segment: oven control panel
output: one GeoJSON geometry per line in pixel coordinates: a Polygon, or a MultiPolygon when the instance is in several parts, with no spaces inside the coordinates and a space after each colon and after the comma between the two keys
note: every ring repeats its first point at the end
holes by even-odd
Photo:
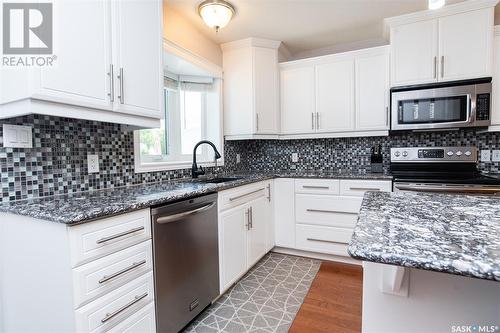
{"type": "Polygon", "coordinates": [[[477,163],[477,148],[470,146],[466,146],[464,147],[409,147],[391,148],[391,162],[406,162],[410,163],[419,162],[438,162],[442,163],[451,162],[477,163]]]}

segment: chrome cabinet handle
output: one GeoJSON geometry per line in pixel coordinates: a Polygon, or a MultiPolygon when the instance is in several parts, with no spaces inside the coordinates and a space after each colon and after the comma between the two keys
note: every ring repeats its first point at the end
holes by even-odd
{"type": "Polygon", "coordinates": [[[316,114],[316,128],[317,130],[320,129],[320,125],[319,116],[320,115],[318,111],[316,114]]]}
{"type": "Polygon", "coordinates": [[[109,78],[110,90],[111,91],[107,94],[110,98],[110,102],[114,102],[114,68],[113,64],[110,64],[110,69],[108,73],[107,74],[109,78]]]}
{"type": "Polygon", "coordinates": [[[119,92],[120,90],[119,94],[118,98],[119,98],[121,104],[124,104],[124,71],[122,67],[120,67],[118,78],[120,83],[119,92]]]}
{"type": "Polygon", "coordinates": [[[245,211],[246,219],[247,223],[245,223],[245,228],[246,226],[247,231],[250,230],[250,208],[249,208],[245,211]]]}
{"type": "Polygon", "coordinates": [[[248,228],[253,229],[253,207],[250,207],[249,210],[249,223],[250,227],[248,228]]]}
{"type": "Polygon", "coordinates": [[[146,264],[146,260],[142,260],[142,261],[135,263],[134,263],[130,266],[123,269],[108,276],[104,276],[98,281],[100,285],[101,284],[104,283],[117,277],[130,271],[143,265],[146,264]]]}
{"type": "Polygon", "coordinates": [[[133,300],[118,309],[111,313],[106,313],[105,317],[100,321],[104,323],[116,316],[130,307],[137,303],[141,300],[148,296],[148,292],[143,293],[145,294],[135,296],[133,300]]]}
{"type": "Polygon", "coordinates": [[[315,119],[314,113],[311,113],[312,118],[311,121],[312,121],[311,124],[312,130],[316,129],[315,128],[315,121],[314,117],[315,119]]]}
{"type": "Polygon", "coordinates": [[[271,185],[269,184],[267,185],[268,193],[268,201],[271,202],[271,185]]]}
{"type": "Polygon", "coordinates": [[[359,213],[345,212],[341,212],[330,210],[311,209],[310,209],[306,209],[307,212],[327,213],[330,213],[335,214],[335,213],[350,214],[356,215],[359,213]]]}
{"type": "Polygon", "coordinates": [[[175,221],[187,216],[191,215],[196,214],[209,209],[215,206],[215,202],[211,202],[211,203],[205,205],[201,207],[188,211],[172,215],[164,216],[159,217],[156,221],[159,224],[163,224],[175,221]]]}
{"type": "Polygon", "coordinates": [[[445,57],[443,56],[441,56],[441,77],[444,78],[444,74],[445,66],[444,68],[445,57]]]}
{"type": "Polygon", "coordinates": [[[380,189],[376,188],[371,188],[355,187],[350,187],[350,190],[357,191],[380,191],[380,189]]]}
{"type": "Polygon", "coordinates": [[[265,190],[265,188],[260,188],[260,189],[247,193],[234,197],[230,198],[229,199],[230,202],[233,201],[237,200],[250,195],[256,193],[260,191],[265,190]]]}
{"type": "Polygon", "coordinates": [[[326,243],[339,244],[343,245],[347,243],[333,241],[320,239],[311,238],[307,238],[308,241],[324,242],[326,243]]]}
{"type": "Polygon", "coordinates": [[[318,186],[306,185],[301,186],[305,189],[329,189],[329,187],[327,186],[318,186]]]}
{"type": "Polygon", "coordinates": [[[258,133],[259,129],[259,115],[257,112],[256,117],[256,130],[258,133]]]}
{"type": "Polygon", "coordinates": [[[96,241],[97,244],[99,244],[112,240],[123,237],[128,235],[145,229],[144,226],[139,227],[135,228],[134,228],[130,230],[119,233],[111,236],[102,238],[96,241]]]}
{"type": "Polygon", "coordinates": [[[389,126],[389,107],[387,106],[386,105],[385,121],[386,126],[389,126]]]}
{"type": "Polygon", "coordinates": [[[437,77],[438,73],[437,75],[438,69],[437,70],[438,65],[437,56],[434,56],[434,73],[433,77],[436,78],[437,78],[437,77]]]}

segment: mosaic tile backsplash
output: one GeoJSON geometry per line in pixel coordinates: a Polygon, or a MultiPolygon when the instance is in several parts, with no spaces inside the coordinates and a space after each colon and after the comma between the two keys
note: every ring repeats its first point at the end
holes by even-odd
{"type": "MultiPolygon", "coordinates": [[[[0,126],[0,168],[2,201],[8,201],[116,187],[121,186],[190,177],[190,169],[160,172],[134,173],[134,157],[133,132],[116,124],[34,115],[0,121],[0,124],[4,123],[33,126],[33,149],[3,148],[2,135],[2,127],[0,126]],[[96,174],[87,174],[87,154],[99,154],[100,172],[96,174]]],[[[418,146],[474,145],[481,149],[500,149],[500,133],[477,133],[473,130],[462,131],[410,134],[400,134],[384,137],[298,140],[288,140],[280,141],[272,140],[230,141],[225,143],[225,167],[211,168],[208,172],[285,171],[291,170],[302,171],[314,170],[337,171],[361,171],[370,169],[370,148],[374,145],[382,144],[385,170],[389,165],[389,148],[399,146],[418,146]],[[299,154],[298,163],[291,163],[291,155],[294,151],[299,154]],[[241,162],[236,165],[236,154],[240,154],[241,162]]],[[[500,163],[480,163],[479,168],[484,171],[493,172],[500,172],[500,163]]]]}

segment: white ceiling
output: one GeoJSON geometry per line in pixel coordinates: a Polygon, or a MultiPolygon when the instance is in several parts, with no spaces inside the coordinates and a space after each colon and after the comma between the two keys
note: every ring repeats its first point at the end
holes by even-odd
{"type": "MultiPolygon", "coordinates": [[[[426,9],[428,0],[229,0],[235,6],[237,12],[231,23],[217,34],[205,25],[197,13],[197,6],[202,0],[166,0],[168,6],[173,7],[178,13],[182,15],[206,36],[218,44],[249,37],[258,37],[283,41],[291,53],[295,55],[312,50],[330,47],[334,45],[354,43],[365,41],[375,43],[382,40],[382,30],[383,18],[394,16],[426,9]]],[[[447,4],[458,3],[464,0],[447,0],[447,4]]],[[[500,5],[496,11],[500,15],[500,5]]]]}

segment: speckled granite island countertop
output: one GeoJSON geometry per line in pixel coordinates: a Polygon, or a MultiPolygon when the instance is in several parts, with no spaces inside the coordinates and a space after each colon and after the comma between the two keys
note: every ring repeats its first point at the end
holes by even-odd
{"type": "Polygon", "coordinates": [[[226,177],[242,177],[238,180],[215,184],[199,182],[186,179],[167,182],[142,184],[138,185],[86,192],[10,202],[0,204],[0,212],[15,214],[71,225],[79,224],[101,218],[168,203],[184,199],[240,186],[278,177],[295,178],[316,178],[369,179],[392,180],[391,176],[382,174],[335,172],[284,172],[219,175],[226,177]]]}
{"type": "Polygon", "coordinates": [[[360,213],[348,251],[352,257],[367,261],[435,271],[490,280],[500,281],[500,197],[486,196],[455,195],[431,193],[410,193],[406,192],[386,193],[366,192],[360,213]]]}

